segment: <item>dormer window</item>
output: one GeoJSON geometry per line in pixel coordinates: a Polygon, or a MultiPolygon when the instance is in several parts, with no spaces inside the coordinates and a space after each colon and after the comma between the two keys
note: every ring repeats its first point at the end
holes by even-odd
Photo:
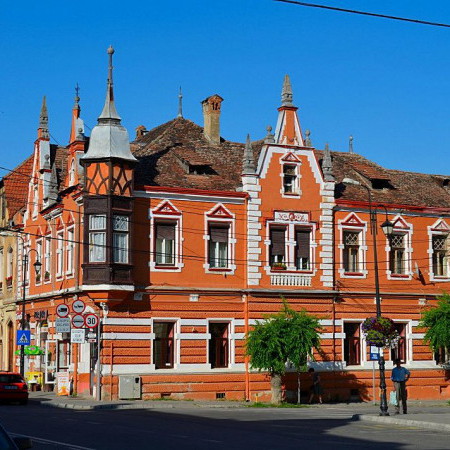
{"type": "Polygon", "coordinates": [[[298,189],[297,165],[285,164],[283,166],[283,185],[284,193],[290,194],[297,193],[298,189]]]}
{"type": "Polygon", "coordinates": [[[198,175],[217,175],[217,173],[211,166],[207,165],[193,165],[189,164],[189,174],[198,175]]]}

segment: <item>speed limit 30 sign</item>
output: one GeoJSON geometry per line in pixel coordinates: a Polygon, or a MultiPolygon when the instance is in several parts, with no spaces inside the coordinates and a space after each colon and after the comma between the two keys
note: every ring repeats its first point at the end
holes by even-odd
{"type": "Polygon", "coordinates": [[[87,314],[85,317],[84,322],[86,327],[91,328],[95,328],[97,327],[99,323],[99,319],[97,315],[95,314],[87,314]]]}

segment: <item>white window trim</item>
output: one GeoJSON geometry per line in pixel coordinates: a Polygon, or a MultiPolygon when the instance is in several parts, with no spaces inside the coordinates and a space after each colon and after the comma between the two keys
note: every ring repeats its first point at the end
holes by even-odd
{"type": "MultiPolygon", "coordinates": [[[[302,164],[301,160],[293,161],[289,161],[283,160],[286,158],[286,154],[284,154],[279,158],[280,170],[280,178],[281,182],[280,193],[283,198],[292,198],[297,199],[302,196],[301,183],[301,179],[302,177],[301,172],[301,168],[302,164]],[[295,185],[292,193],[286,193],[284,190],[284,165],[291,165],[295,167],[296,177],[295,185]]],[[[293,152],[288,152],[293,155],[293,152]]]]}
{"type": "Polygon", "coordinates": [[[352,370],[354,368],[360,368],[364,366],[368,362],[366,353],[367,345],[364,334],[362,331],[362,324],[366,318],[354,318],[348,319],[344,318],[342,319],[341,332],[342,337],[341,340],[341,359],[343,367],[348,370],[352,370]],[[345,323],[360,323],[360,365],[347,365],[345,361],[344,357],[345,351],[344,353],[345,335],[345,326],[344,328],[345,323]]]}
{"type": "Polygon", "coordinates": [[[236,237],[235,224],[236,219],[234,214],[229,211],[222,203],[218,203],[207,212],[204,213],[204,233],[203,237],[204,241],[204,265],[205,273],[214,274],[219,274],[223,273],[231,275],[234,275],[237,268],[235,258],[236,237]],[[228,267],[224,268],[220,268],[210,267],[209,260],[209,242],[210,238],[209,233],[209,226],[212,224],[228,225],[228,267]],[[227,213],[229,217],[214,216],[213,212],[222,207],[227,213]]]}
{"type": "Polygon", "coordinates": [[[429,244],[427,252],[429,256],[429,273],[430,281],[441,282],[450,282],[450,257],[447,257],[446,268],[447,276],[435,276],[433,269],[433,245],[432,241],[434,236],[447,236],[447,247],[449,246],[450,232],[450,228],[446,222],[441,218],[432,225],[427,227],[428,230],[429,244]]]}
{"type": "Polygon", "coordinates": [[[150,255],[149,266],[152,272],[180,272],[184,266],[183,259],[183,220],[182,213],[169,200],[164,199],[153,209],[149,210],[150,228],[149,240],[150,242],[150,255]],[[156,223],[166,221],[175,222],[175,228],[174,259],[175,264],[171,266],[162,266],[156,264],[156,254],[155,256],[156,240],[155,228],[156,223]],[[166,214],[158,212],[163,204],[169,204],[175,212],[172,214],[166,214]]]}
{"type": "Polygon", "coordinates": [[[151,327],[150,350],[150,355],[151,365],[152,369],[159,373],[165,371],[169,372],[173,372],[174,370],[179,369],[181,364],[180,361],[181,341],[180,337],[181,331],[180,318],[168,317],[155,317],[151,319],[151,327]],[[170,322],[174,323],[174,361],[173,368],[161,369],[156,369],[155,366],[153,351],[154,343],[156,337],[154,331],[154,322],[170,322]]]}
{"type": "Polygon", "coordinates": [[[74,263],[75,245],[73,241],[75,240],[75,225],[72,225],[67,228],[67,230],[66,255],[66,277],[71,279],[74,275],[74,263]],[[69,263],[69,254],[71,254],[71,262],[69,266],[69,263]],[[70,238],[70,233],[72,233],[72,238],[70,238]],[[68,251],[71,250],[71,252],[68,251]]]}
{"type": "Polygon", "coordinates": [[[279,271],[273,271],[270,265],[270,247],[271,243],[270,236],[270,229],[278,226],[282,227],[286,227],[285,239],[286,273],[304,274],[306,276],[315,276],[317,272],[316,257],[316,246],[317,248],[316,235],[317,225],[313,222],[271,220],[266,221],[266,238],[264,241],[266,248],[266,264],[264,268],[267,275],[279,274],[279,271]],[[311,230],[310,237],[310,270],[299,270],[296,268],[295,255],[296,240],[295,239],[295,228],[303,228],[311,230]]]}
{"type": "Polygon", "coordinates": [[[386,246],[385,245],[386,263],[386,273],[388,280],[403,281],[412,280],[412,256],[413,252],[412,243],[413,225],[407,222],[401,215],[397,215],[392,221],[394,225],[393,234],[403,234],[405,237],[405,248],[404,246],[405,254],[404,256],[405,260],[405,269],[404,274],[393,274],[390,269],[390,241],[388,237],[385,238],[386,246]],[[395,226],[398,221],[405,223],[405,227],[395,226]]]}
{"type": "Polygon", "coordinates": [[[362,279],[367,278],[368,273],[366,260],[368,247],[367,242],[367,222],[361,220],[359,216],[354,213],[351,213],[337,224],[340,234],[340,242],[338,246],[340,257],[340,262],[338,271],[341,278],[362,279]],[[356,274],[351,274],[345,271],[344,266],[344,231],[353,231],[359,233],[359,247],[358,262],[360,270],[356,274]],[[349,224],[348,221],[354,216],[362,225],[353,224],[349,224]]]}
{"type": "Polygon", "coordinates": [[[42,276],[44,285],[51,283],[52,275],[52,243],[53,241],[51,232],[44,236],[44,260],[43,271],[42,276]],[[50,273],[48,279],[45,278],[45,274],[46,272],[50,273]]]}
{"type": "MultiPolygon", "coordinates": [[[[44,242],[43,238],[38,238],[36,241],[36,249],[39,260],[42,265],[43,261],[44,246],[44,242]],[[40,251],[39,253],[39,249],[40,247],[40,251]]],[[[38,282],[35,276],[35,282],[36,286],[40,286],[42,284],[44,275],[43,270],[42,272],[43,265],[41,267],[40,278],[38,282]]]]}
{"type": "Polygon", "coordinates": [[[216,372],[222,370],[231,369],[236,367],[235,357],[236,351],[236,338],[235,327],[236,329],[235,319],[231,318],[207,318],[207,330],[206,353],[206,357],[207,365],[211,371],[216,372]],[[211,364],[209,362],[209,343],[211,339],[211,336],[208,331],[210,323],[228,323],[228,366],[224,368],[211,368],[211,364]]]}

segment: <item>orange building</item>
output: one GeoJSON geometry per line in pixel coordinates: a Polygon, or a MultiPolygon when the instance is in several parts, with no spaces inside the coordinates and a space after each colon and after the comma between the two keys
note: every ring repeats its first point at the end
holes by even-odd
{"type": "MultiPolygon", "coordinates": [[[[43,371],[46,385],[54,383],[56,372],[70,371],[76,390],[108,399],[136,395],[144,398],[267,399],[270,386],[266,374],[252,371],[245,355],[245,335],[258,319],[280,310],[283,295],[295,309],[303,308],[321,317],[323,352],[309,363],[322,373],[328,399],[372,398],[372,363],[360,328],[364,318],[375,315],[372,236],[369,231],[369,199],[384,220],[385,214],[395,224],[394,235],[389,241],[379,232],[378,247],[383,315],[394,319],[401,337],[397,348],[385,352],[388,370],[394,357],[401,357],[413,373],[409,386],[409,398],[449,398],[450,390],[444,371],[422,340],[424,331],[418,328],[421,310],[435,303],[450,281],[447,253],[450,219],[448,178],[388,170],[352,152],[317,151],[302,133],[288,76],[284,81],[275,133],[270,127],[264,140],[242,144],[227,141],[220,136],[221,97],[216,94],[202,101],[204,128],[182,117],[181,102],[178,117],[149,131],[139,125],[132,144],[114,105],[112,58],[114,51],[110,48],[107,92],[104,108],[89,138],[85,136],[78,96],[72,114],[72,128],[68,147],[57,147],[49,143],[47,112],[43,103],[23,228],[25,247],[18,252],[29,255],[26,310],[33,342],[44,354],[27,356],[27,371],[43,371]],[[82,329],[96,324],[85,319],[87,314],[95,314],[101,323],[83,338],[71,336],[61,319],[69,310],[82,329]],[[43,264],[39,275],[32,264],[38,260],[43,264]]],[[[296,390],[296,374],[285,376],[286,397],[296,390]]]]}

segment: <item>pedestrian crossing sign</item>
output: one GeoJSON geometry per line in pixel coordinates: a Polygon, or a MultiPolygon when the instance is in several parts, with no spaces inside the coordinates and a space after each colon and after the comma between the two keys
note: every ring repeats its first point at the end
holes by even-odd
{"type": "Polygon", "coordinates": [[[17,330],[17,335],[16,337],[17,345],[30,345],[31,341],[30,337],[30,330],[17,330]]]}

